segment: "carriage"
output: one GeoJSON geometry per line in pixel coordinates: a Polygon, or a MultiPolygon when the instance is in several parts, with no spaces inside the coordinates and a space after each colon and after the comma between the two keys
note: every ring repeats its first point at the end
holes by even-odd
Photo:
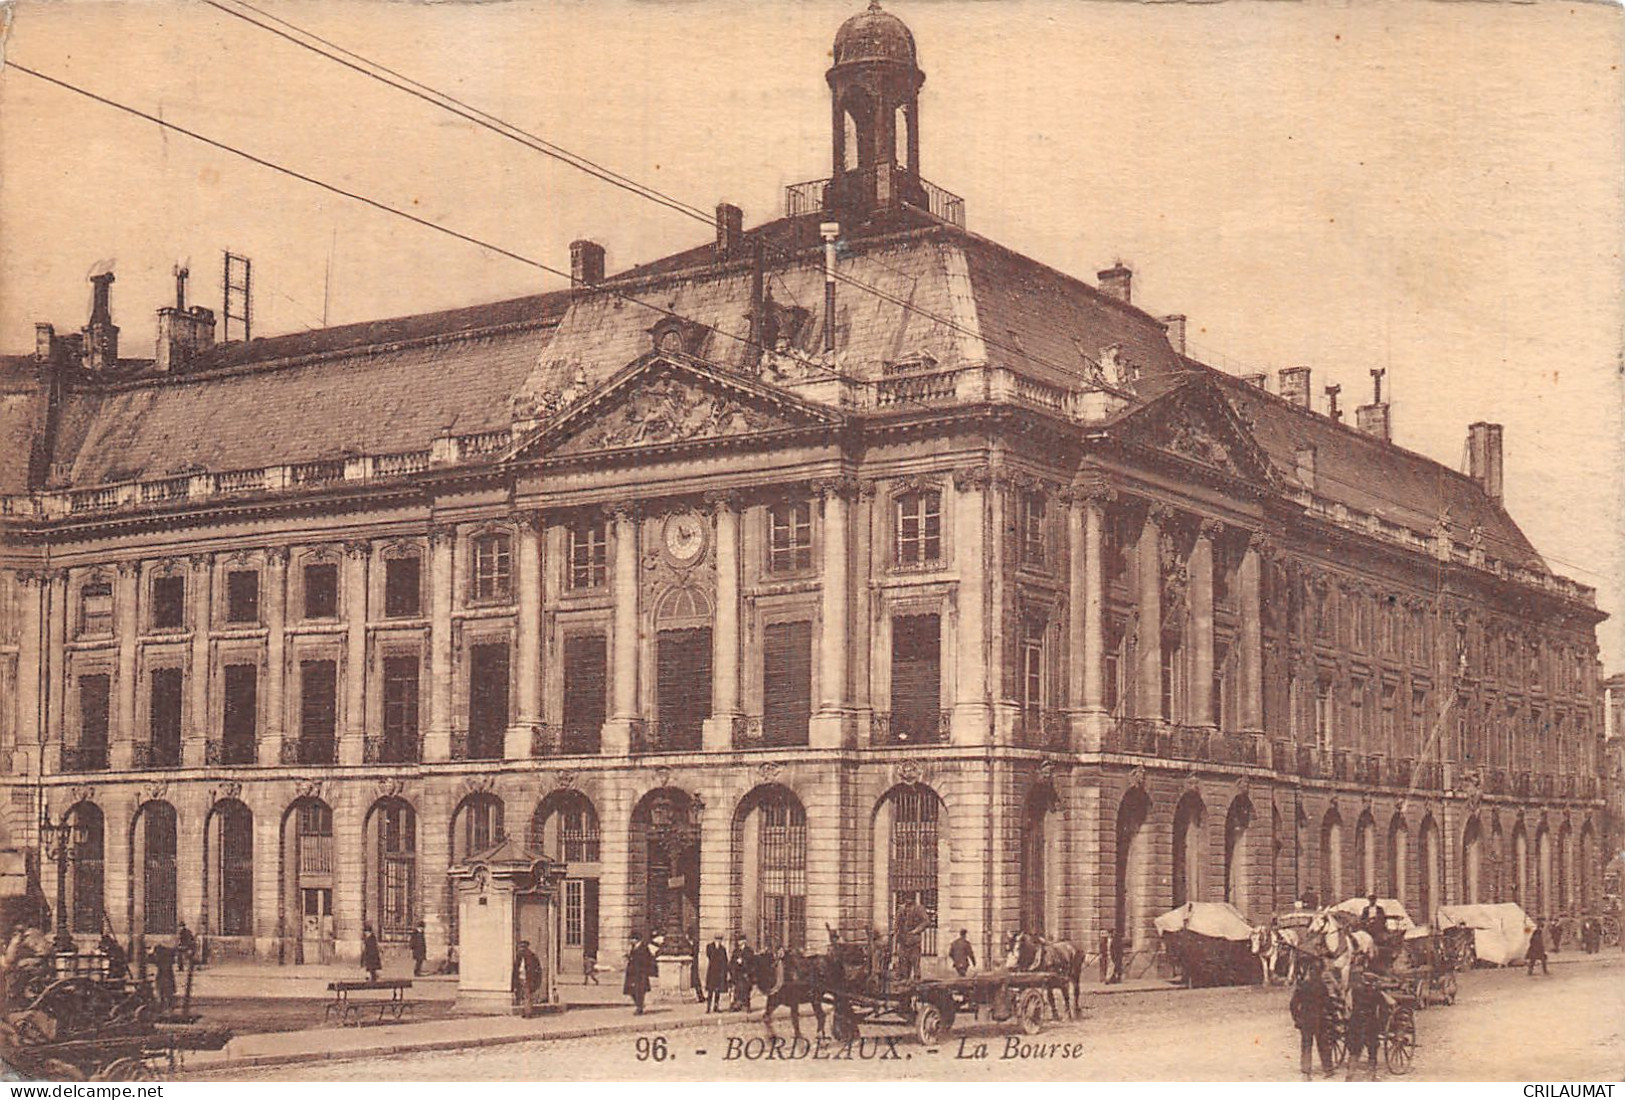
{"type": "Polygon", "coordinates": [[[1435,1004],[1454,1005],[1458,992],[1457,972],[1471,968],[1475,957],[1473,929],[1458,926],[1441,930],[1424,928],[1405,939],[1403,949],[1395,959],[1392,967],[1394,975],[1412,982],[1411,992],[1418,1010],[1435,1004]]]}
{"type": "Polygon", "coordinates": [[[1057,991],[1068,992],[1069,975],[1058,971],[1000,968],[962,977],[899,979],[893,974],[883,944],[876,940],[868,945],[833,943],[816,995],[821,1008],[826,1002],[832,1009],[831,1035],[840,1043],[858,1038],[864,1024],[896,1024],[910,1027],[923,1045],[936,1045],[963,1016],[996,1023],[1012,1023],[1027,1034],[1036,1034],[1043,1026],[1046,1005],[1057,991]]]}
{"type": "MultiPolygon", "coordinates": [[[[1415,1017],[1417,1002],[1410,985],[1404,980],[1386,976],[1378,978],[1378,986],[1387,1008],[1382,1017],[1378,1040],[1388,1071],[1396,1076],[1408,1074],[1417,1044],[1415,1017]]],[[[1331,1038],[1332,1061],[1334,1069],[1344,1066],[1348,1057],[1349,1014],[1343,998],[1337,995],[1327,1000],[1325,1025],[1331,1038]]]]}
{"type": "Polygon", "coordinates": [[[0,1050],[13,1068],[30,1076],[58,1080],[156,1080],[177,1066],[186,1050],[219,1050],[231,1037],[229,1030],[198,1027],[196,1016],[162,1013],[148,982],[107,975],[103,956],[64,954],[39,959],[8,986],[8,1010],[0,1022],[0,1050]]]}

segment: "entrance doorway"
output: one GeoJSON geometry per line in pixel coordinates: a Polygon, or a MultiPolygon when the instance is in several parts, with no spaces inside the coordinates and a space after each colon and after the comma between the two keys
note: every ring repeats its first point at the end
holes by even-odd
{"type": "Polygon", "coordinates": [[[642,910],[633,914],[633,930],[664,937],[666,952],[685,951],[690,937],[698,934],[701,862],[700,835],[696,802],[684,791],[664,787],[649,794],[633,814],[633,861],[642,865],[633,867],[633,903],[642,910]]]}

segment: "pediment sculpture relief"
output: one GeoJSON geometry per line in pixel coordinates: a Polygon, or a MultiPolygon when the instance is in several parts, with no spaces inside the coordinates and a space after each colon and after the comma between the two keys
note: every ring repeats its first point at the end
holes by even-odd
{"type": "Polygon", "coordinates": [[[574,452],[687,442],[694,440],[744,435],[778,426],[778,420],[727,395],[684,384],[676,378],[665,375],[629,389],[620,403],[612,406],[560,449],[574,452]]]}

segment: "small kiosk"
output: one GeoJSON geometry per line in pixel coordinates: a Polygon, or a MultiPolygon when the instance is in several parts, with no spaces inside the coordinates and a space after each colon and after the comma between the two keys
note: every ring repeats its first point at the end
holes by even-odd
{"type": "Polygon", "coordinates": [[[563,1009],[558,983],[559,951],[562,937],[560,891],[567,864],[527,850],[518,840],[511,837],[449,869],[458,901],[460,957],[458,1011],[485,1012],[509,1011],[522,1015],[563,1009]],[[527,1004],[519,995],[518,950],[524,940],[540,961],[541,979],[531,990],[527,1004]]]}

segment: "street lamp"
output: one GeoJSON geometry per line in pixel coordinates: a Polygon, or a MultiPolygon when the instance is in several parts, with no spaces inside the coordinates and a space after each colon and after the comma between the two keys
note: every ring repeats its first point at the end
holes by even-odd
{"type": "Polygon", "coordinates": [[[57,868],[54,948],[58,953],[73,952],[76,948],[69,930],[69,923],[66,907],[66,883],[70,866],[76,862],[87,839],[87,831],[71,811],[65,812],[61,821],[53,825],[46,808],[42,805],[39,825],[42,853],[55,863],[57,868]]]}

